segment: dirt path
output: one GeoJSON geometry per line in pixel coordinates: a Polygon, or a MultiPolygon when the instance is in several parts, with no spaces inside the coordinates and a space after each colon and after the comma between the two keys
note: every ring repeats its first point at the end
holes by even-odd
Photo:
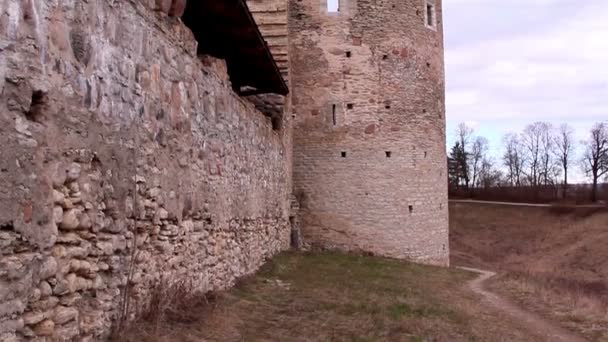
{"type": "Polygon", "coordinates": [[[510,301],[502,297],[487,290],[484,285],[485,281],[494,276],[494,272],[472,268],[464,267],[459,267],[460,269],[481,274],[469,283],[470,288],[475,292],[483,296],[485,300],[493,306],[513,317],[522,323],[526,329],[537,335],[547,339],[547,341],[572,342],[584,342],[586,340],[559,326],[533,313],[524,310],[510,301]]]}

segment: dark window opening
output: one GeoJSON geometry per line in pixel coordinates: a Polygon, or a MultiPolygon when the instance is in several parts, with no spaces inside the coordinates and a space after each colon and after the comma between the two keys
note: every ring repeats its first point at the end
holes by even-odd
{"type": "Polygon", "coordinates": [[[383,55],[382,59],[385,60],[389,59],[388,58],[388,55],[384,54],[386,55],[383,55]]]}
{"type": "Polygon", "coordinates": [[[336,111],[336,104],[333,104],[332,107],[332,121],[334,126],[338,125],[337,124],[336,111]]]}
{"type": "Polygon", "coordinates": [[[344,158],[346,158],[347,154],[345,151],[342,151],[341,153],[341,157],[344,158]]]}
{"type": "Polygon", "coordinates": [[[430,68],[431,64],[428,62],[427,61],[426,65],[429,69],[430,68]]]}
{"type": "Polygon", "coordinates": [[[351,51],[346,51],[346,57],[349,58],[351,57],[351,51]]]}
{"type": "Polygon", "coordinates": [[[47,97],[47,93],[43,91],[37,90],[32,93],[30,109],[25,113],[27,119],[36,122],[40,122],[42,118],[46,105],[48,101],[47,97]]]}
{"type": "Polygon", "coordinates": [[[427,4],[426,7],[427,26],[433,27],[435,26],[434,13],[434,6],[431,4],[427,4]]]}
{"type": "Polygon", "coordinates": [[[392,152],[390,151],[386,151],[385,153],[387,158],[391,158],[392,152]]]}
{"type": "Polygon", "coordinates": [[[427,152],[426,150],[424,153],[424,157],[426,158],[428,153],[427,152]]]}
{"type": "Polygon", "coordinates": [[[413,205],[409,205],[408,207],[410,215],[412,212],[413,214],[413,205]]]}
{"type": "Polygon", "coordinates": [[[282,118],[279,116],[273,116],[271,119],[272,126],[273,130],[277,131],[281,129],[282,125],[282,118]]]}
{"type": "Polygon", "coordinates": [[[354,104],[350,103],[348,104],[347,105],[347,109],[353,109],[354,108],[354,104]]]}
{"type": "Polygon", "coordinates": [[[385,109],[391,109],[391,106],[389,105],[385,105],[385,109]]]}

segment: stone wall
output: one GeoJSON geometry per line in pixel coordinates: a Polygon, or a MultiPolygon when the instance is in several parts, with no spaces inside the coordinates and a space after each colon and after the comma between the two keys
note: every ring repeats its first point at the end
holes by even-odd
{"type": "Polygon", "coordinates": [[[293,110],[296,117],[294,124],[294,193],[301,201],[302,231],[306,241],[329,247],[372,252],[376,254],[442,265],[448,265],[448,213],[446,176],[443,35],[441,20],[441,0],[340,0],[340,12],[328,14],[326,0],[292,0],[289,9],[291,80],[293,110]],[[431,5],[437,21],[433,28],[427,26],[427,4],[431,5]]]}
{"type": "Polygon", "coordinates": [[[95,340],[103,338],[117,317],[123,291],[129,287],[135,307],[145,301],[147,292],[158,279],[192,280],[199,290],[219,290],[231,285],[236,278],[255,271],[267,257],[289,246],[290,233],[289,220],[291,181],[289,123],[274,131],[270,119],[232,92],[224,62],[196,55],[196,43],[190,31],[177,19],[155,10],[157,0],[120,1],[108,0],[74,1],[0,0],[0,340],[95,340]]]}

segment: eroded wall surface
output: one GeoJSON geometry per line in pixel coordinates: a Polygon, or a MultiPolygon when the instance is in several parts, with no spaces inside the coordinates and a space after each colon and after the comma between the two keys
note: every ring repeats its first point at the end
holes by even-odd
{"type": "Polygon", "coordinates": [[[448,215],[446,174],[443,40],[440,0],[340,0],[339,13],[328,13],[326,0],[292,0],[289,7],[290,52],[294,121],[294,194],[300,199],[304,240],[328,247],[371,252],[375,254],[443,265],[448,265],[448,215]],[[434,20],[429,28],[426,16],[429,10],[434,20]]]}
{"type": "Polygon", "coordinates": [[[157,10],[155,0],[119,1],[107,0],[70,1],[0,0],[0,341],[34,339],[94,341],[105,336],[118,314],[124,289],[129,288],[134,307],[144,302],[148,291],[159,279],[190,280],[201,290],[217,290],[231,285],[237,277],[253,272],[268,257],[289,246],[290,169],[286,155],[291,149],[288,129],[273,130],[270,119],[232,92],[224,62],[196,56],[196,42],[188,29],[177,19],[157,10]]]}

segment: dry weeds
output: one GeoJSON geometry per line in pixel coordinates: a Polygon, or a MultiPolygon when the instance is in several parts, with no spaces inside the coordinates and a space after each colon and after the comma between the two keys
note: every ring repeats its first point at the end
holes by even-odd
{"type": "Polygon", "coordinates": [[[591,340],[608,340],[608,243],[608,214],[597,208],[574,208],[566,204],[555,205],[550,208],[516,207],[482,204],[459,204],[450,205],[452,263],[501,271],[501,276],[492,282],[492,289],[510,296],[526,307],[560,322],[566,327],[579,332],[591,340]]]}
{"type": "Polygon", "coordinates": [[[191,315],[170,320],[171,314],[160,320],[155,317],[154,311],[167,312],[167,304],[153,304],[149,312],[117,340],[130,341],[370,341],[426,341],[517,340],[535,341],[534,337],[525,335],[510,319],[480,303],[479,298],[466,287],[465,283],[475,275],[462,271],[418,265],[383,258],[326,252],[304,253],[289,252],[279,255],[269,262],[253,277],[240,281],[234,289],[220,295],[214,305],[193,305],[197,320],[190,321],[191,315]]]}

